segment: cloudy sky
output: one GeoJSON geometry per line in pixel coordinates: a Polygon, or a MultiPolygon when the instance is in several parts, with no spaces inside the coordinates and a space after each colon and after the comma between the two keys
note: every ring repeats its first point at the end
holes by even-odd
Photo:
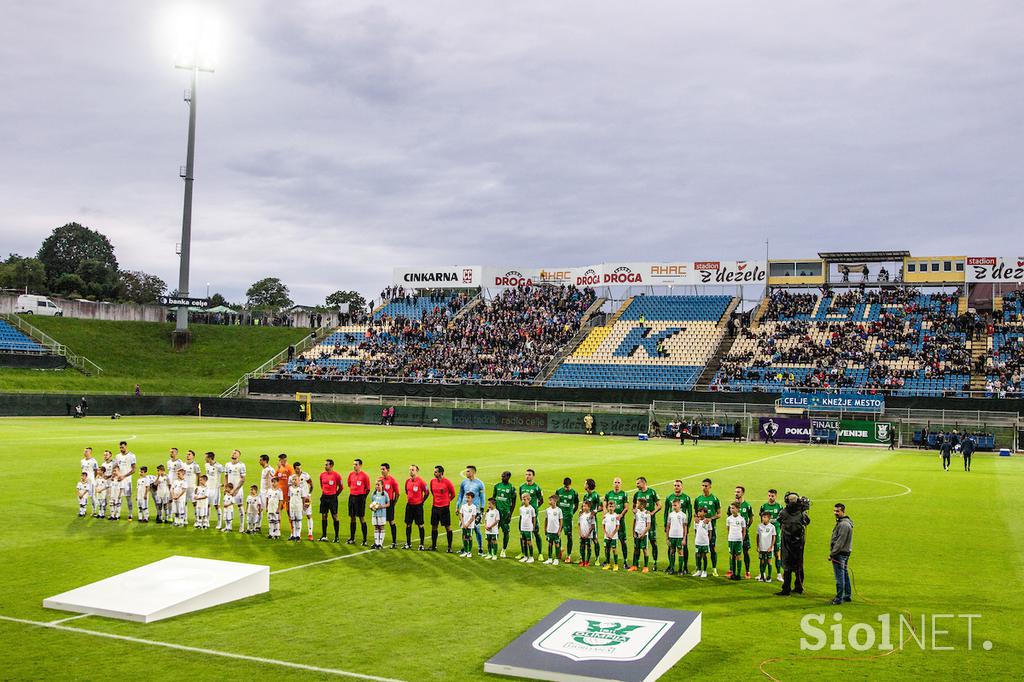
{"type": "MultiPolygon", "coordinates": [[[[337,288],[356,288],[374,297],[397,265],[576,265],[605,261],[757,258],[770,238],[772,257],[810,257],[820,250],[905,248],[920,254],[1023,254],[1024,5],[1017,0],[635,2],[378,2],[305,0],[213,2],[217,18],[216,73],[200,82],[191,292],[205,294],[205,283],[238,301],[249,284],[265,275],[282,277],[299,303],[315,303],[337,288]]],[[[149,271],[176,285],[187,109],[181,98],[189,75],[173,68],[175,2],[49,0],[6,3],[0,33],[0,253],[33,253],[52,227],[76,220],[110,236],[123,268],[149,271]]]]}

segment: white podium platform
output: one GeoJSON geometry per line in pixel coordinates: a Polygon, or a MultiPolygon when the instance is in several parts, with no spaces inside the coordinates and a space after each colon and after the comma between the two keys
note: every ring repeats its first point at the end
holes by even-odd
{"type": "Polygon", "coordinates": [[[269,591],[269,566],[180,556],[173,556],[49,598],[42,601],[45,608],[95,615],[147,623],[211,607],[269,591]]]}

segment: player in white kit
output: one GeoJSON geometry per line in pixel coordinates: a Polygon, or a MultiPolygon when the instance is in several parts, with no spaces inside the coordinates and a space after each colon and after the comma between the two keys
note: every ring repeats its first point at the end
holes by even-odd
{"type": "MultiPolygon", "coordinates": [[[[186,504],[193,506],[193,517],[194,515],[194,490],[198,483],[198,479],[202,472],[202,468],[199,463],[194,460],[196,456],[194,450],[189,449],[186,454],[185,466],[186,478],[186,504]]],[[[186,516],[186,525],[189,522],[186,516]]]]}
{"type": "Polygon", "coordinates": [[[119,453],[115,458],[115,462],[120,470],[120,483],[122,490],[122,496],[127,503],[128,509],[128,520],[131,521],[133,517],[133,495],[132,480],[137,468],[137,459],[134,453],[128,450],[126,441],[122,440],[119,444],[119,453]]]}
{"type": "Polygon", "coordinates": [[[209,510],[210,506],[207,485],[207,476],[201,475],[194,491],[195,513],[195,528],[202,529],[209,529],[209,510]]]}
{"type": "Polygon", "coordinates": [[[136,501],[138,509],[138,521],[142,523],[148,523],[150,519],[149,504],[150,494],[156,479],[155,476],[148,474],[148,467],[142,466],[139,470],[140,474],[136,484],[136,501]]]}
{"type": "Polygon", "coordinates": [[[268,538],[273,539],[280,539],[280,510],[283,497],[282,493],[277,484],[278,478],[275,472],[271,479],[271,485],[266,492],[264,502],[268,523],[268,538]]]}
{"type": "Polygon", "coordinates": [[[184,527],[186,523],[187,517],[186,487],[184,466],[177,469],[177,475],[171,482],[171,515],[174,525],[178,527],[184,527]]]}
{"type": "Polygon", "coordinates": [[[262,499],[255,484],[250,487],[250,493],[245,502],[245,515],[244,519],[243,532],[247,534],[259,534],[261,518],[262,499]]]}
{"type": "Polygon", "coordinates": [[[205,453],[205,473],[207,477],[207,492],[210,503],[213,507],[217,517],[217,522],[216,529],[221,529],[222,525],[222,512],[220,495],[221,487],[220,483],[223,473],[223,466],[215,461],[215,455],[212,451],[205,453]]]}
{"type": "Polygon", "coordinates": [[[91,486],[88,480],[88,476],[86,472],[82,470],[80,479],[76,486],[76,491],[79,508],[78,516],[80,518],[86,516],[86,511],[91,493],[91,486]]]}
{"type": "MultiPolygon", "coordinates": [[[[310,497],[313,486],[313,481],[311,476],[301,468],[301,463],[296,461],[293,466],[296,475],[299,476],[302,486],[303,514],[306,520],[307,532],[309,541],[313,540],[313,530],[312,509],[310,497]]],[[[298,535],[301,537],[301,522],[298,535]]]]}
{"type": "Polygon", "coordinates": [[[94,494],[94,486],[97,472],[99,468],[99,463],[93,458],[91,446],[83,449],[83,456],[81,462],[81,472],[87,475],[88,492],[89,502],[92,507],[92,515],[96,516],[96,504],[94,494]]]}
{"type": "Polygon", "coordinates": [[[269,464],[269,455],[263,454],[259,459],[260,470],[259,487],[259,494],[261,502],[261,517],[260,521],[257,525],[257,529],[262,528],[262,516],[263,510],[267,510],[266,493],[273,485],[273,478],[276,471],[269,464]]]}
{"type": "Polygon", "coordinates": [[[223,468],[225,481],[232,483],[232,489],[235,495],[235,504],[241,512],[243,506],[245,494],[246,468],[245,464],[240,461],[240,451],[236,449],[232,451],[230,461],[223,468]]]}
{"type": "Polygon", "coordinates": [[[107,503],[109,511],[108,519],[113,521],[120,520],[123,492],[123,488],[120,482],[120,469],[116,464],[113,468],[107,494],[107,503]]]}

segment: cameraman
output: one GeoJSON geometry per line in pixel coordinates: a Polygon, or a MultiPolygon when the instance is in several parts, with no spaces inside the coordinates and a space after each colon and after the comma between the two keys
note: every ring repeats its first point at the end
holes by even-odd
{"type": "Polygon", "coordinates": [[[803,594],[803,559],[806,535],[805,528],[811,523],[807,511],[810,506],[810,501],[792,492],[788,492],[785,497],[786,505],[780,512],[777,519],[781,530],[781,554],[783,573],[783,587],[776,595],[787,596],[792,593],[803,594]],[[795,581],[791,590],[791,579],[795,581]]]}

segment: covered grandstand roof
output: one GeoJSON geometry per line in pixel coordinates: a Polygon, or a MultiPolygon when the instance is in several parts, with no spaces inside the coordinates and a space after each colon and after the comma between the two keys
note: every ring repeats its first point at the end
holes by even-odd
{"type": "Polygon", "coordinates": [[[885,262],[902,261],[903,259],[911,256],[910,251],[902,250],[896,251],[892,251],[837,252],[819,252],[818,256],[823,259],[835,263],[852,263],[885,262]]]}

